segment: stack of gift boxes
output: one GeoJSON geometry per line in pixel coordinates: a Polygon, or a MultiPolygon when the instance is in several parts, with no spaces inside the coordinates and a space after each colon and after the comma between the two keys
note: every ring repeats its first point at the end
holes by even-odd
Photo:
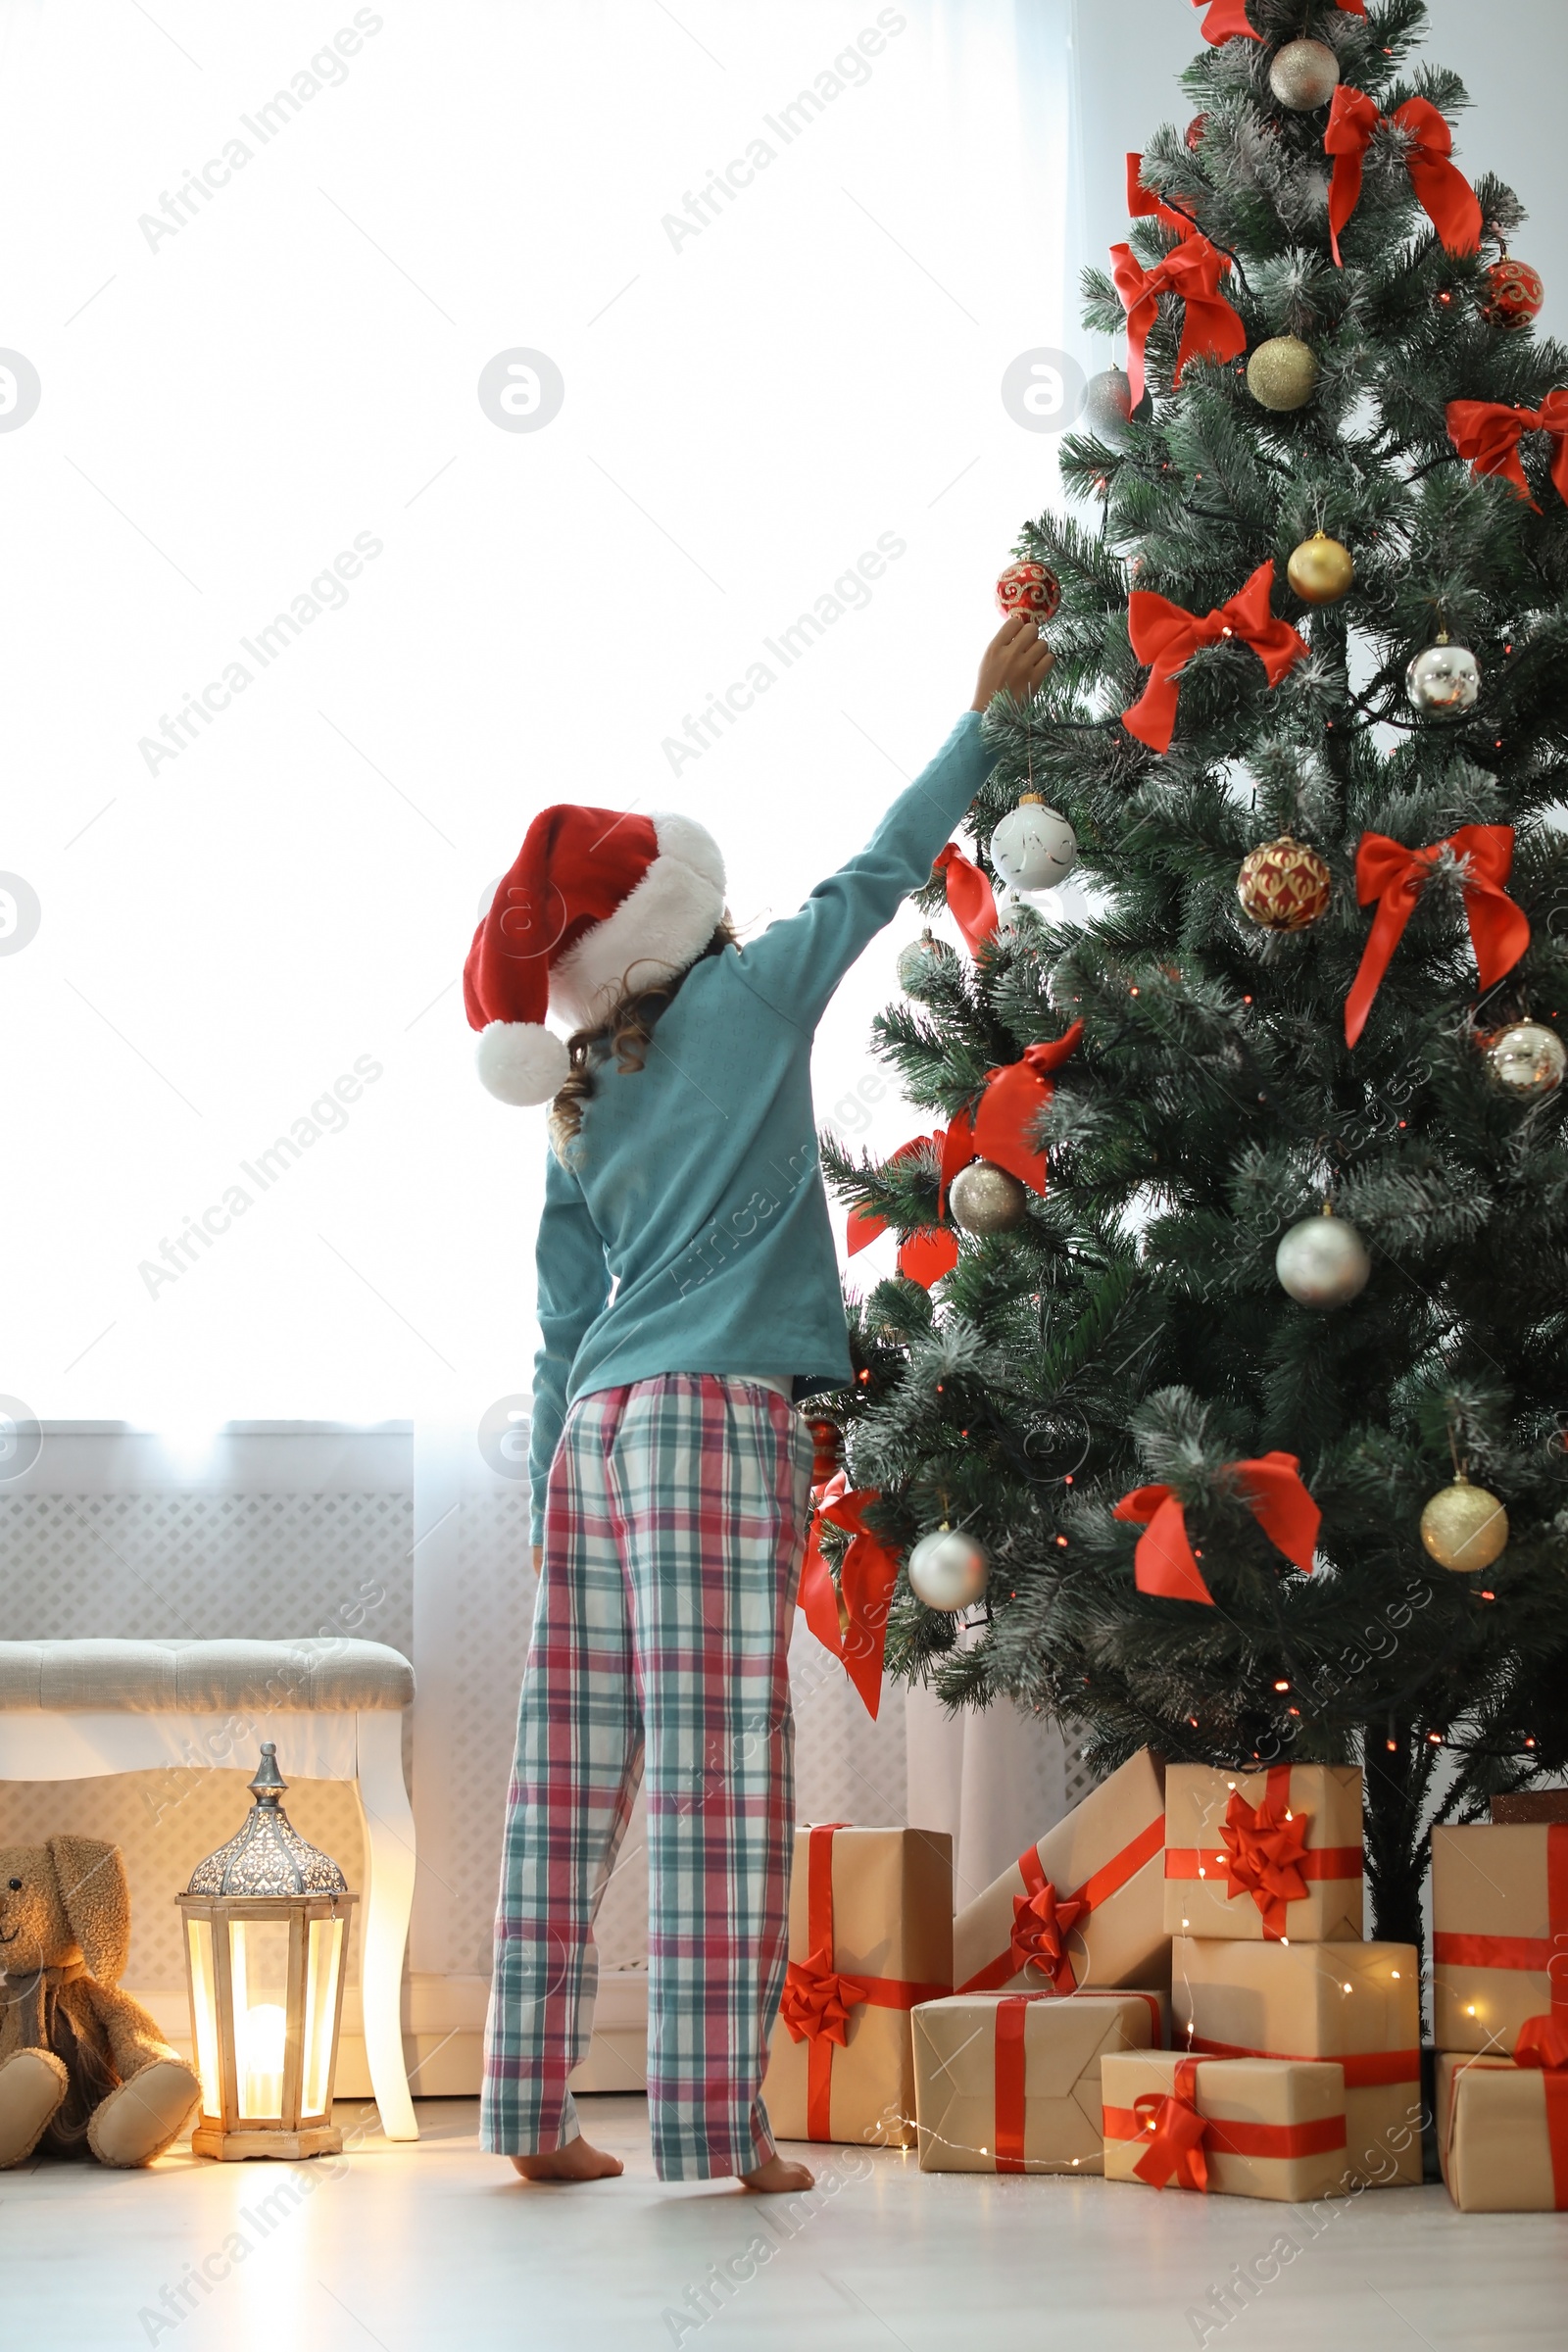
{"type": "MultiPolygon", "coordinates": [[[[778,2136],[915,2145],[926,2170],[1083,2175],[1291,2201],[1422,2180],[1420,1966],[1414,1946],[1364,1939],[1360,1772],[1312,1764],[1236,1772],[1159,1762],[1145,1751],[1114,1773],[992,1886],[953,1914],[951,1839],[931,1832],[826,1827],[798,1832],[787,1981],[764,2089],[778,2136]]],[[[1436,1976],[1443,2169],[1457,2204],[1520,2208],[1568,2204],[1568,1821],[1435,1833],[1436,1976]]]]}

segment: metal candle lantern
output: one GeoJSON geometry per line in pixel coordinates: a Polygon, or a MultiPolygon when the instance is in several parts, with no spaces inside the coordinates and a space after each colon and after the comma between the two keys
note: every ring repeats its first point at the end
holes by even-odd
{"type": "Polygon", "coordinates": [[[338,1865],[299,1837],[282,1808],[283,1781],[270,1740],[250,1786],[256,1804],[237,1835],[199,1865],[181,1896],[194,2056],[202,2086],[201,2117],[191,2140],[193,2153],[232,2161],[258,2156],[291,2159],[340,2151],[343,2137],[331,2119],[348,1927],[354,1901],[338,1865]]]}

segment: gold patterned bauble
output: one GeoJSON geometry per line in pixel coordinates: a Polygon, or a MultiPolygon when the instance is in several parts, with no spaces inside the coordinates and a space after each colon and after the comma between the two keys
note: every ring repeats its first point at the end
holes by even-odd
{"type": "Polygon", "coordinates": [[[1247,366],[1248,390],[1260,405],[1276,413],[1299,410],[1313,397],[1320,368],[1310,346],[1297,336],[1283,335],[1265,341],[1252,352],[1247,366]]]}
{"type": "Polygon", "coordinates": [[[1557,1031],[1531,1020],[1510,1025],[1487,1041],[1486,1056],[1490,1072],[1498,1085],[1515,1096],[1530,1099],[1549,1093],[1560,1084],[1568,1064],[1568,1054],[1557,1031]]]}
{"type": "Polygon", "coordinates": [[[949,1202],[954,1221],[964,1231],[975,1236],[987,1236],[1016,1229],[1026,1218],[1028,1196],[1026,1187],[1007,1171],[985,1160],[974,1160],[956,1175],[949,1189],[949,1202]]]}
{"type": "Polygon", "coordinates": [[[1296,932],[1317,922],[1329,905],[1333,881],[1327,863],[1315,851],[1287,835],[1252,850],[1242,863],[1237,876],[1237,894],[1243,909],[1252,921],[1274,932],[1296,932]]]}
{"type": "Polygon", "coordinates": [[[1288,564],[1288,579],[1293,590],[1307,603],[1322,606],[1338,603],[1349,592],[1354,580],[1354,564],[1348,549],[1320,530],[1294,550],[1288,564]]]}
{"type": "Polygon", "coordinates": [[[1463,1574],[1489,1568],[1504,1550],[1510,1534],[1506,1510],[1497,1497],[1460,1476],[1427,1501],[1420,1520],[1420,1536],[1427,1552],[1444,1567],[1463,1574]]]}
{"type": "Polygon", "coordinates": [[[1278,51],[1269,69],[1269,84],[1275,98],[1289,110],[1303,112],[1314,111],[1329,102],[1341,78],[1336,51],[1324,42],[1303,38],[1289,42],[1278,51]]]}

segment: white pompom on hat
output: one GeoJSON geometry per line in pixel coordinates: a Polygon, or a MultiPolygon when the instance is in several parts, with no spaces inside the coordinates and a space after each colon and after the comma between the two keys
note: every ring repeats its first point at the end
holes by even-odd
{"type": "Polygon", "coordinates": [[[545,1102],[556,1095],[570,1070],[565,1043],[544,1023],[547,1011],[573,1030],[605,1019],[625,987],[651,987],[683,971],[704,952],[723,912],[725,876],[717,846],[704,828],[685,816],[623,813],[563,804],[539,812],[474,935],[463,976],[468,1025],[479,1032],[476,1059],[481,1082],[497,1099],[518,1107],[545,1102]]]}

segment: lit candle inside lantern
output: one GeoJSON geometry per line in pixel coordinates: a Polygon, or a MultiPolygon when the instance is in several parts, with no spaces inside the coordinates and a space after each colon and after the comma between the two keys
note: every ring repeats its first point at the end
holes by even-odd
{"type": "Polygon", "coordinates": [[[251,2006],[245,2013],[241,2054],[245,2077],[244,2112],[251,2117],[270,2117],[281,2115],[286,2034],[286,2012],[280,2004],[262,2003],[251,2006]]]}

